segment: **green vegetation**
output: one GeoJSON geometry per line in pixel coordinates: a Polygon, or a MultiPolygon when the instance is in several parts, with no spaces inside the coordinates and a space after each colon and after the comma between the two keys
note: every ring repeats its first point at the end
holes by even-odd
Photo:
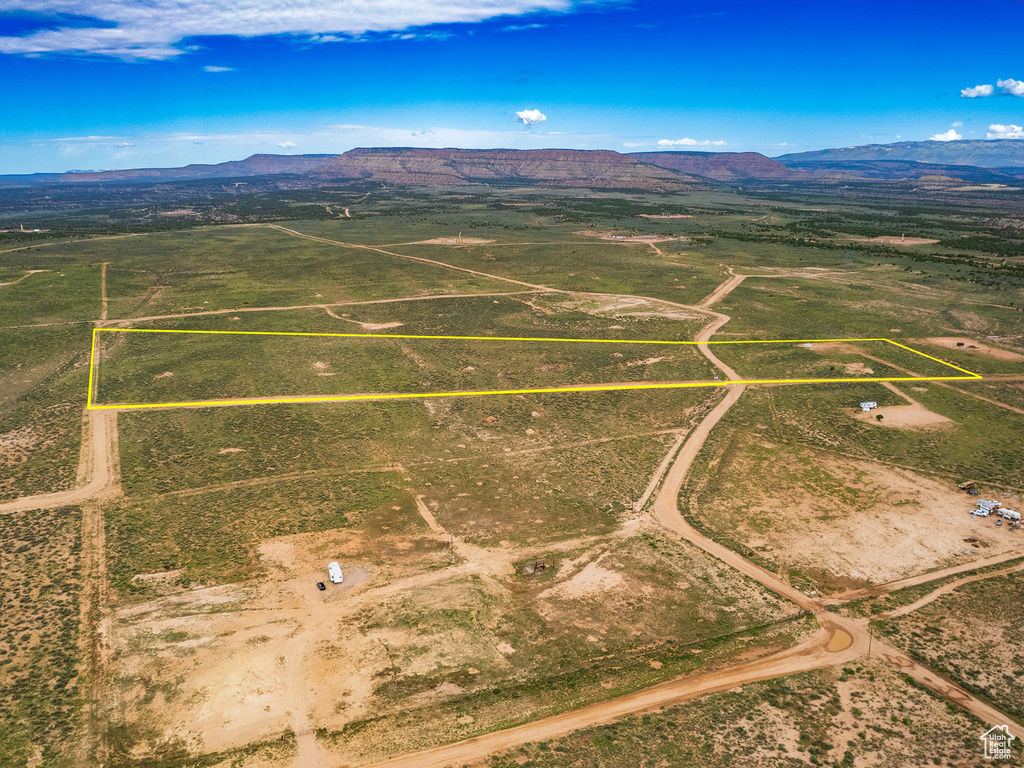
{"type": "Polygon", "coordinates": [[[718,693],[664,711],[628,718],[615,724],[596,727],[555,740],[529,744],[486,762],[492,768],[584,768],[654,768],[668,764],[678,768],[786,768],[807,765],[855,766],[864,763],[891,768],[916,768],[923,765],[973,765],[979,754],[977,737],[987,725],[956,709],[950,709],[926,691],[909,685],[889,668],[874,662],[838,669],[832,668],[746,686],[740,691],[718,693]]]}
{"type": "Polygon", "coordinates": [[[81,547],[82,512],[76,507],[63,507],[52,510],[38,510],[0,515],[0,654],[0,767],[31,765],[35,759],[55,768],[80,765],[83,732],[82,711],[85,696],[80,643],[81,547]]]}
{"type": "Polygon", "coordinates": [[[236,488],[125,501],[107,509],[107,543],[112,557],[108,569],[113,585],[129,594],[146,590],[131,580],[134,575],[181,569],[180,583],[186,585],[197,582],[206,584],[246,580],[262,573],[256,549],[262,539],[295,533],[333,529],[357,523],[367,511],[399,501],[400,486],[393,474],[357,474],[333,478],[299,477],[272,485],[255,484],[236,488]]]}
{"type": "Polygon", "coordinates": [[[68,326],[55,328],[39,328],[0,331],[0,500],[70,488],[76,478],[87,377],[89,333],[85,328],[68,326]]]}
{"type": "Polygon", "coordinates": [[[907,615],[879,623],[882,635],[915,658],[947,676],[968,690],[992,702],[1000,709],[1019,719],[1024,717],[1024,654],[1020,647],[1019,636],[1024,616],[1024,606],[1015,598],[1024,584],[1024,576],[1019,572],[966,584],[907,615]]]}

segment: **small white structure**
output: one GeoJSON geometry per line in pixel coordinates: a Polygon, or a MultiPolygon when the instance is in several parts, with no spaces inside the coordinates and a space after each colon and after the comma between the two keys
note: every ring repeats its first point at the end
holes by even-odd
{"type": "Polygon", "coordinates": [[[1021,521],[1021,514],[1015,511],[1003,508],[1001,508],[997,514],[1002,517],[1008,520],[1013,521],[1021,521]]]}
{"type": "Polygon", "coordinates": [[[977,500],[977,506],[987,512],[993,512],[1000,508],[1001,505],[999,501],[992,501],[981,499],[977,500]]]}
{"type": "Polygon", "coordinates": [[[341,567],[339,563],[335,561],[329,562],[329,578],[332,583],[339,584],[343,582],[343,575],[341,567]]]}
{"type": "Polygon", "coordinates": [[[806,343],[802,344],[802,347],[805,348],[809,349],[812,348],[812,344],[808,343],[806,343]]]}
{"type": "Polygon", "coordinates": [[[862,412],[868,412],[873,409],[878,407],[877,402],[873,401],[866,401],[860,403],[860,407],[862,408],[862,412]]]}

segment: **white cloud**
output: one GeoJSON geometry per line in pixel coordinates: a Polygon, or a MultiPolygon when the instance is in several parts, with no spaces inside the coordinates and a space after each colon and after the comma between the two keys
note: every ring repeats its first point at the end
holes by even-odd
{"type": "Polygon", "coordinates": [[[727,143],[723,140],[712,141],[710,140],[697,140],[690,138],[681,138],[683,139],[673,140],[662,139],[657,142],[659,146],[665,147],[674,146],[723,146],[727,143]]]}
{"type": "Polygon", "coordinates": [[[294,142],[288,141],[283,142],[278,142],[277,146],[284,149],[289,149],[293,148],[297,146],[294,142]]]}
{"type": "Polygon", "coordinates": [[[1011,125],[993,124],[988,127],[987,139],[1024,139],[1024,127],[1016,125],[1011,125]]]}
{"type": "Polygon", "coordinates": [[[203,68],[205,72],[210,73],[218,73],[231,72],[235,69],[231,67],[208,65],[203,68]]]}
{"type": "Polygon", "coordinates": [[[545,122],[548,117],[535,108],[531,110],[524,110],[516,112],[515,115],[518,121],[529,127],[545,122]]]}
{"type": "Polygon", "coordinates": [[[990,84],[983,84],[961,90],[961,98],[981,98],[991,96],[994,91],[994,86],[990,84]]]}
{"type": "Polygon", "coordinates": [[[1001,79],[997,81],[997,86],[1002,89],[1002,94],[1023,97],[1024,97],[1024,81],[1021,81],[1013,79],[1001,79]]]}
{"type": "Polygon", "coordinates": [[[943,133],[937,134],[930,137],[929,141],[940,141],[944,142],[949,141],[957,141],[962,140],[962,135],[957,133],[954,128],[950,128],[949,130],[943,133]]]}
{"type": "Polygon", "coordinates": [[[281,3],[270,0],[148,0],[144,2],[126,2],[122,0],[0,0],[0,11],[52,16],[67,14],[100,20],[96,27],[64,27],[34,30],[22,35],[0,36],[0,53],[34,55],[59,52],[114,56],[127,59],[171,59],[189,48],[181,42],[195,36],[236,36],[249,38],[270,35],[305,35],[324,42],[326,36],[343,36],[337,39],[356,39],[368,33],[394,32],[437,24],[472,23],[503,16],[517,16],[537,12],[569,12],[577,5],[592,5],[584,0],[331,0],[290,0],[281,3]]]}
{"type": "Polygon", "coordinates": [[[502,28],[502,31],[507,32],[525,31],[544,28],[548,25],[545,24],[535,23],[529,23],[531,24],[511,25],[502,28]]]}

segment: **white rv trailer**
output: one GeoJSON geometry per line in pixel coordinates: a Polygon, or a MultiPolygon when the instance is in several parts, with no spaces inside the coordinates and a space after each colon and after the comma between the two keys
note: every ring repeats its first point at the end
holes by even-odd
{"type": "Polygon", "coordinates": [[[343,582],[343,575],[341,567],[339,563],[335,561],[329,562],[329,578],[332,583],[339,584],[343,582]]]}

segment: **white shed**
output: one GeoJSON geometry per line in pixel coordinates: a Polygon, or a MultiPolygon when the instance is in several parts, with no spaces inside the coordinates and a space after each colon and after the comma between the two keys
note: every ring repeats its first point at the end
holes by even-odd
{"type": "Polygon", "coordinates": [[[863,412],[868,412],[873,409],[878,407],[877,402],[873,401],[860,402],[860,406],[863,412]]]}
{"type": "Polygon", "coordinates": [[[335,561],[329,562],[329,577],[331,582],[334,583],[339,584],[343,582],[343,575],[341,567],[339,563],[335,561]]]}

